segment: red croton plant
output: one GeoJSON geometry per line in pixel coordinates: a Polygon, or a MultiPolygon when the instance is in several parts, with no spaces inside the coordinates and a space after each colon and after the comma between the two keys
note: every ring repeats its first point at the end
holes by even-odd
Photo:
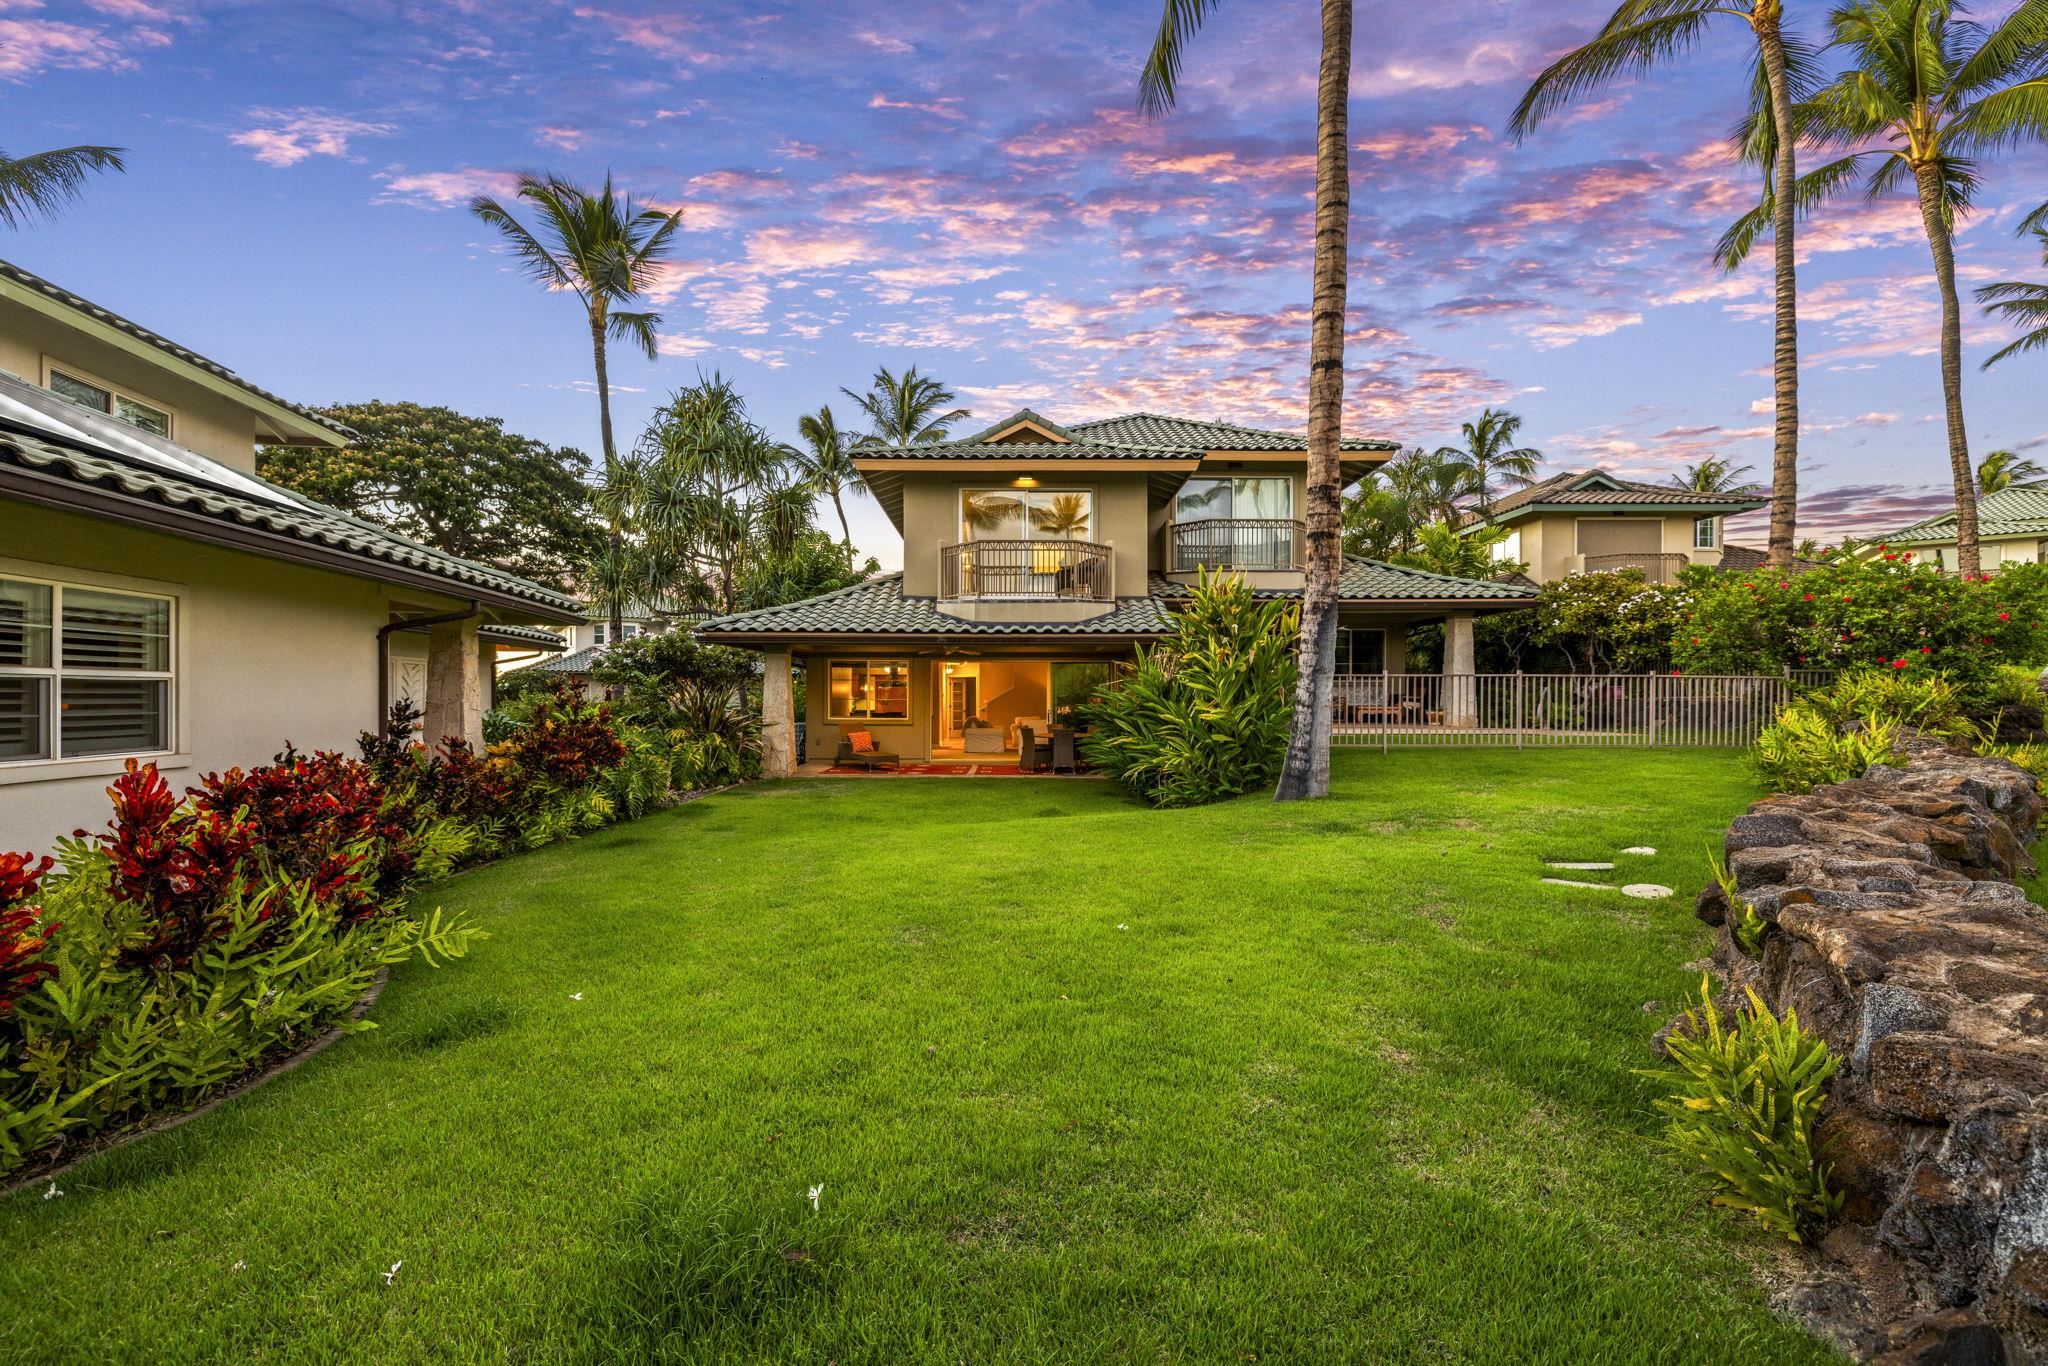
{"type": "Polygon", "coordinates": [[[42,922],[41,908],[31,903],[41,879],[54,862],[48,856],[38,860],[27,854],[0,851],[0,1016],[11,1012],[15,1003],[43,977],[54,974],[55,968],[41,958],[59,924],[42,922]]]}

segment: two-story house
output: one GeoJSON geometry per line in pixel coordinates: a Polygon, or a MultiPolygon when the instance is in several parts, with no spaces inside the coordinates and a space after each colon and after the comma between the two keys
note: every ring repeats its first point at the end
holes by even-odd
{"type": "Polygon", "coordinates": [[[1701,493],[1689,489],[1624,480],[1598,468],[1555,475],[1495,500],[1484,515],[1474,512],[1465,520],[1465,528],[1502,527],[1509,533],[1493,552],[1499,561],[1527,563],[1529,578],[1544,585],[1576,573],[1635,569],[1653,583],[1675,583],[1680,570],[1691,564],[1719,566],[1724,553],[1723,521],[1728,516],[1768,506],[1768,497],[1748,492],[1701,493]]]}
{"type": "MultiPolygon", "coordinates": [[[[2048,489],[2014,486],[1981,496],[1977,501],[1980,570],[1992,573],[2010,564],[2048,563],[2048,489]]],[[[1864,553],[1871,556],[1880,553],[1879,547],[1916,552],[1918,562],[1953,572],[1959,568],[1957,514],[1952,506],[1933,517],[1872,539],[1864,553]]]]}
{"type": "MultiPolygon", "coordinates": [[[[710,620],[696,628],[701,639],[760,650],[765,654],[764,763],[772,775],[803,759],[830,760],[843,730],[861,728],[899,757],[944,761],[1015,754],[1020,727],[1041,728],[1063,708],[1083,701],[1136,646],[1159,640],[1203,569],[1240,573],[1261,593],[1299,596],[1304,582],[1306,442],[1300,435],[1142,413],[1064,426],[1026,410],[966,440],[904,448],[874,447],[855,451],[856,467],[903,539],[903,570],[809,600],[710,620]],[[806,681],[806,755],[790,752],[791,660],[802,664],[806,681]]],[[[1458,579],[1351,557],[1343,566],[1338,669],[1353,674],[1402,673],[1407,626],[1444,621],[1451,669],[1470,673],[1474,616],[1526,605],[1534,590],[1522,585],[1458,579]]],[[[1356,479],[1394,454],[1397,442],[1350,438],[1342,444],[1347,478],[1356,479]]]]}
{"type": "Polygon", "coordinates": [[[0,849],[47,848],[56,836],[107,820],[105,785],[129,757],[150,759],[179,787],[207,771],[266,762],[281,747],[349,749],[360,731],[377,728],[393,696],[410,691],[424,703],[429,734],[479,739],[496,649],[560,644],[537,624],[581,620],[582,606],[557,591],[416,543],[265,481],[255,473],[258,443],[345,445],[352,434],[321,416],[254,385],[228,368],[18,267],[0,262],[0,849]]]}

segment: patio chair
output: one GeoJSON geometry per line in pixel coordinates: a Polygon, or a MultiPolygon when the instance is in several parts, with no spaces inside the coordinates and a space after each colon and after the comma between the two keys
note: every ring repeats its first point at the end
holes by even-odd
{"type": "Polygon", "coordinates": [[[899,756],[876,748],[857,752],[846,732],[842,732],[835,755],[834,766],[860,766],[872,771],[878,768],[898,768],[902,764],[899,756]]]}
{"type": "Polygon", "coordinates": [[[1041,766],[1040,755],[1033,728],[1029,726],[1019,726],[1018,731],[1018,761],[1020,772],[1027,773],[1039,773],[1041,766]]]}
{"type": "Polygon", "coordinates": [[[1077,774],[1079,770],[1075,732],[1069,728],[1055,728],[1052,732],[1052,755],[1049,769],[1056,774],[1063,769],[1077,774]]]}

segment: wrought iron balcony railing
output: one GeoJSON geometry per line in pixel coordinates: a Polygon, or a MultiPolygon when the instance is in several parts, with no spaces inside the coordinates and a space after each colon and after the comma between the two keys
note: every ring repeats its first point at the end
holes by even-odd
{"type": "Polygon", "coordinates": [[[1111,547],[1073,540],[980,540],[941,547],[940,595],[943,600],[1017,600],[1112,601],[1111,547]]]}
{"type": "Polygon", "coordinates": [[[1173,572],[1193,572],[1199,568],[1251,570],[1298,570],[1305,564],[1305,528],[1300,520],[1275,518],[1214,518],[1176,522],[1169,527],[1170,562],[1173,572]]]}

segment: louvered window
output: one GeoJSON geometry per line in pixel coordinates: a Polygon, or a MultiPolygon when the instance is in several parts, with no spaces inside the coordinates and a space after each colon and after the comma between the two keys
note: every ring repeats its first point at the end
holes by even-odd
{"type": "Polygon", "coordinates": [[[171,748],[173,602],[167,598],[40,581],[0,579],[0,763],[164,752],[171,748]]]}

